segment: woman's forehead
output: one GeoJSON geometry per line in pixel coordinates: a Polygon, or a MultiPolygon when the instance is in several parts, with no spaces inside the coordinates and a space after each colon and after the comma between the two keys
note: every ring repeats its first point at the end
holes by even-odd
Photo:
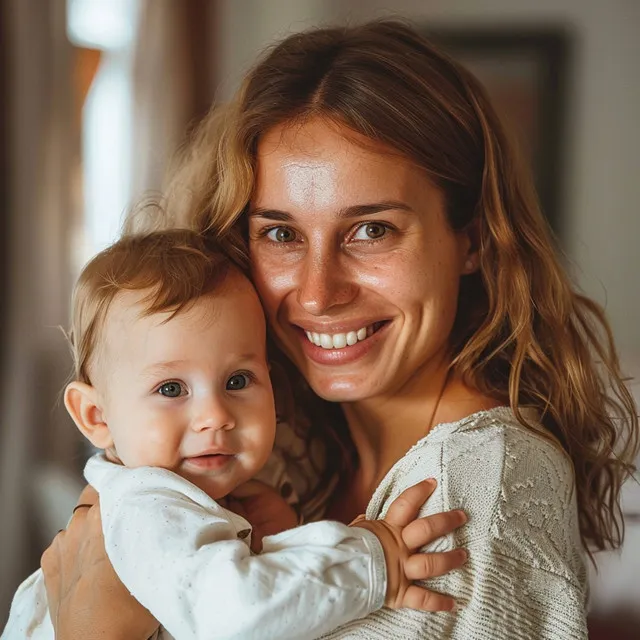
{"type": "Polygon", "coordinates": [[[286,201],[290,206],[306,208],[367,204],[381,200],[401,199],[417,188],[423,188],[429,181],[422,170],[406,159],[384,146],[370,141],[363,143],[354,137],[360,134],[318,120],[299,126],[273,129],[265,135],[258,146],[256,187],[252,201],[254,206],[273,206],[276,201],[286,201]]]}
{"type": "Polygon", "coordinates": [[[274,127],[261,136],[258,147],[258,161],[267,161],[272,154],[306,159],[310,161],[324,157],[347,155],[374,163],[389,156],[396,158],[401,155],[396,150],[380,142],[369,138],[340,123],[333,122],[317,116],[302,123],[284,123],[274,127]]]}

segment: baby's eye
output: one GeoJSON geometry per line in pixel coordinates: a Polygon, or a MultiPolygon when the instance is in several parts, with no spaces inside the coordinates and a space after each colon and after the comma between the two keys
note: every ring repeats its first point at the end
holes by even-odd
{"type": "Polygon", "coordinates": [[[366,223],[357,228],[356,232],[352,238],[356,240],[376,240],[382,238],[386,233],[389,230],[387,226],[381,223],[371,222],[373,223],[366,223]]]}
{"type": "Polygon", "coordinates": [[[183,392],[183,386],[178,382],[174,381],[170,381],[162,384],[157,390],[160,395],[171,398],[175,398],[181,396],[183,392]]]}
{"type": "Polygon", "coordinates": [[[234,391],[237,390],[242,390],[250,384],[251,380],[249,375],[245,373],[236,373],[230,377],[227,381],[226,386],[226,390],[234,391]]]}
{"type": "Polygon", "coordinates": [[[273,227],[268,231],[266,235],[271,241],[279,243],[286,243],[293,242],[296,238],[294,231],[286,227],[273,227]]]}

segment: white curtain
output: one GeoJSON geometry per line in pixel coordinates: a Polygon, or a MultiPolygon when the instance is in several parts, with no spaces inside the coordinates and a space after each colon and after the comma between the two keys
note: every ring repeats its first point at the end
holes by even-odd
{"type": "Polygon", "coordinates": [[[209,0],[191,0],[187,2],[176,2],[172,0],[141,0],[139,30],[136,39],[133,73],[134,105],[132,159],[132,193],[135,200],[160,194],[174,155],[185,139],[189,125],[196,121],[210,105],[213,89],[212,60],[215,44],[211,36],[215,18],[214,12],[216,3],[209,0]]]}

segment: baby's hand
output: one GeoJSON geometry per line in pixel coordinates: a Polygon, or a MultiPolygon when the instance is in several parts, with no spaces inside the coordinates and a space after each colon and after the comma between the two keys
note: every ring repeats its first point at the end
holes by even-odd
{"type": "Polygon", "coordinates": [[[275,489],[257,480],[251,480],[237,487],[228,497],[227,504],[229,509],[245,518],[252,526],[252,534],[251,547],[253,552],[260,552],[262,548],[262,538],[269,535],[273,535],[292,528],[298,525],[298,516],[294,510],[275,489]]]}
{"type": "Polygon", "coordinates": [[[467,559],[467,553],[463,548],[441,553],[418,553],[420,548],[439,537],[451,532],[466,522],[467,518],[463,511],[451,511],[421,518],[417,518],[420,509],[436,487],[435,480],[425,480],[403,492],[391,505],[384,520],[366,520],[362,515],[350,525],[368,529],[378,536],[384,550],[387,568],[387,590],[385,605],[393,609],[409,608],[427,611],[453,610],[456,601],[448,596],[430,591],[412,583],[417,580],[422,580],[442,575],[463,565],[467,559]]]}

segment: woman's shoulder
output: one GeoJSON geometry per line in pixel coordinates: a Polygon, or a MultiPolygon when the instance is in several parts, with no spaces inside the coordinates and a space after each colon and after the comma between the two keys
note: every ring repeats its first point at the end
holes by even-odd
{"type": "Polygon", "coordinates": [[[415,445],[409,453],[419,456],[426,455],[429,448],[439,447],[443,464],[479,464],[490,467],[492,478],[497,473],[501,480],[501,484],[520,481],[530,475],[534,475],[553,470],[554,481],[571,491],[573,486],[573,472],[570,458],[545,430],[533,409],[522,409],[521,414],[527,424],[523,426],[510,407],[497,407],[492,409],[478,412],[456,422],[437,425],[428,436],[415,445]]]}
{"type": "Polygon", "coordinates": [[[383,482],[384,492],[388,494],[390,488],[410,482],[415,483],[431,475],[442,476],[445,490],[473,491],[473,487],[483,486],[488,501],[495,501],[504,489],[510,495],[509,486],[522,484],[535,485],[540,489],[569,499],[574,487],[574,476],[571,461],[564,451],[545,433],[534,412],[526,409],[521,412],[528,425],[521,424],[509,407],[499,407],[475,413],[455,422],[439,424],[425,437],[415,444],[390,472],[383,482]]]}
{"type": "MultiPolygon", "coordinates": [[[[533,409],[523,408],[519,411],[526,424],[522,424],[510,407],[497,407],[487,411],[483,411],[468,417],[456,432],[460,442],[466,440],[470,442],[479,435],[481,439],[485,438],[489,441],[494,439],[502,443],[505,456],[513,456],[525,460],[532,456],[538,461],[540,454],[551,459],[552,463],[564,467],[572,477],[571,463],[570,459],[562,449],[560,445],[541,424],[538,412],[533,409]]],[[[456,437],[450,443],[455,445],[456,437]]]]}
{"type": "Polygon", "coordinates": [[[570,460],[560,447],[542,433],[542,429],[533,412],[524,412],[530,427],[522,425],[511,410],[503,407],[477,413],[455,423],[438,425],[429,435],[414,446],[399,464],[387,490],[389,497],[420,480],[433,475],[438,481],[438,488],[424,513],[463,508],[469,516],[469,523],[457,533],[455,544],[475,548],[477,553],[497,554],[531,566],[562,573],[564,577],[582,583],[584,579],[584,562],[579,530],[574,477],[570,460]]]}

